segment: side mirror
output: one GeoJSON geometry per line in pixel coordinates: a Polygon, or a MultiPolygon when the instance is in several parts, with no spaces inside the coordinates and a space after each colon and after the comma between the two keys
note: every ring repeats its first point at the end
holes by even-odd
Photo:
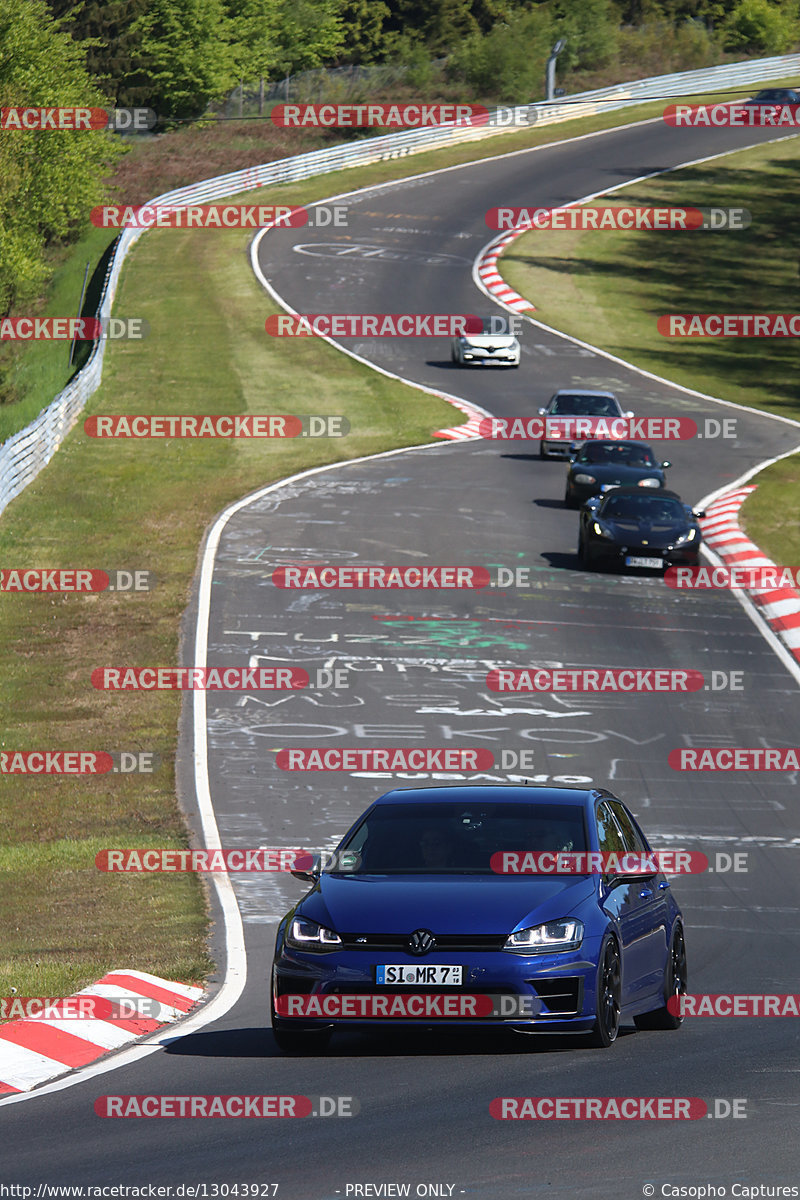
{"type": "Polygon", "coordinates": [[[539,415],[544,415],[547,413],[547,409],[544,407],[540,407],[538,410],[539,415]]]}
{"type": "Polygon", "coordinates": [[[303,861],[310,860],[310,867],[303,869],[292,869],[290,873],[293,877],[303,881],[314,882],[319,878],[322,870],[321,859],[320,855],[307,855],[298,860],[303,861]]]}
{"type": "Polygon", "coordinates": [[[630,418],[634,417],[635,413],[631,410],[625,412],[624,415],[626,418],[630,418]]]}
{"type": "Polygon", "coordinates": [[[664,460],[660,465],[661,469],[666,469],[670,468],[672,464],[669,460],[664,460]]]}

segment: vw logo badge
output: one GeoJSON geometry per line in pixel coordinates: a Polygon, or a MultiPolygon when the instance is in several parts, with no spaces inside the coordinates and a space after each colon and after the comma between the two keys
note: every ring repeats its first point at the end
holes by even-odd
{"type": "Polygon", "coordinates": [[[411,953],[418,955],[425,955],[434,949],[436,945],[434,936],[430,931],[423,929],[417,929],[410,937],[408,943],[408,948],[411,953]]]}

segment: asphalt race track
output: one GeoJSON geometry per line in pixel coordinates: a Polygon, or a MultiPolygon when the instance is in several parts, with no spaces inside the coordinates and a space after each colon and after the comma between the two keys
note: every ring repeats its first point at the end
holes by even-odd
{"type": "MultiPolygon", "coordinates": [[[[796,742],[797,681],[734,597],[721,591],[675,593],[658,578],[581,572],[575,558],[578,515],[562,507],[564,465],[539,460],[533,443],[472,441],[437,445],[326,470],[269,490],[233,515],[222,534],[214,571],[207,661],[215,665],[284,665],[347,670],[348,688],[282,695],[208,693],[209,778],[223,847],[331,845],[376,795],[411,781],[359,774],[286,772],[274,764],[277,749],[306,746],[450,746],[533,752],[532,770],[487,770],[476,783],[533,776],[540,782],[607,786],[630,804],[656,846],[747,855],[747,869],[676,878],[672,885],[685,913],[691,993],[790,993],[797,990],[800,828],[796,774],[681,774],[666,763],[670,749],[693,746],[785,746],[796,742]],[[485,687],[487,670],[502,665],[681,667],[743,674],[743,689],[660,696],[500,696],[485,687]],[[287,591],[272,585],[272,570],[300,559],[337,563],[530,567],[530,587],[456,592],[287,591]]],[[[54,1183],[279,1183],[278,1200],[330,1200],[358,1184],[410,1184],[410,1194],[498,1198],[663,1196],[678,1186],[796,1185],[797,1023],[789,1019],[688,1019],[676,1033],[642,1033],[626,1027],[610,1051],[588,1050],[580,1040],[420,1033],[414,1037],[337,1035],[324,1058],[281,1056],[268,1030],[268,979],[276,920],[305,890],[288,875],[232,876],[245,926],[248,978],[242,998],[222,1019],[133,1063],[63,1089],[2,1106],[5,1177],[54,1183]],[[105,1094],[293,1094],[355,1097],[360,1110],[355,1117],[279,1121],[103,1120],[92,1112],[96,1097],[105,1094]],[[495,1096],[698,1096],[707,1102],[743,1100],[746,1117],[693,1121],[496,1121],[488,1110],[495,1096]]],[[[755,143],[756,131],[676,129],[651,123],[362,192],[350,204],[347,230],[274,230],[259,243],[260,265],[275,291],[299,312],[488,312],[493,308],[471,281],[472,262],[490,236],[483,213],[498,204],[555,206],[689,160],[755,143]]],[[[636,415],[725,417],[734,411],[690,396],[531,325],[524,328],[519,371],[452,368],[446,342],[400,339],[344,344],[398,375],[473,401],[497,416],[532,415],[558,386],[610,387],[636,415]]],[[[737,411],[737,439],[653,444],[674,462],[668,483],[692,504],[797,442],[795,429],[774,419],[737,411]]],[[[185,721],[181,791],[191,801],[191,746],[185,721]]]]}

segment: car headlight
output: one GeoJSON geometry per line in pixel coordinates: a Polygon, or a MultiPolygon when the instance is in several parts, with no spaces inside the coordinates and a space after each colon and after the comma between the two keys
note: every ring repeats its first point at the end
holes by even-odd
{"type": "Polygon", "coordinates": [[[614,535],[597,521],[593,521],[593,530],[597,536],[609,539],[612,539],[614,535]]]}
{"type": "Polygon", "coordinates": [[[697,529],[692,529],[676,538],[675,544],[676,546],[688,543],[694,541],[697,536],[697,529]]]}
{"type": "Polygon", "coordinates": [[[337,933],[315,922],[303,917],[295,917],[291,922],[287,933],[286,940],[289,945],[299,949],[314,951],[330,949],[342,945],[341,939],[337,933]]]}
{"type": "Polygon", "coordinates": [[[638,481],[638,486],[644,487],[655,488],[661,487],[661,482],[658,478],[648,477],[638,481]]]}
{"type": "Polygon", "coordinates": [[[574,482],[581,484],[592,484],[596,483],[595,477],[584,473],[579,473],[574,476],[574,482]]]}
{"type": "Polygon", "coordinates": [[[560,919],[524,929],[511,934],[502,949],[526,955],[578,949],[582,941],[584,932],[584,925],[580,920],[570,919],[560,919]]]}

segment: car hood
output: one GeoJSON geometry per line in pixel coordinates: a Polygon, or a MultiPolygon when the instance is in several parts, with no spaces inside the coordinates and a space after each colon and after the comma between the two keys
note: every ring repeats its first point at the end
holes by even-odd
{"type": "Polygon", "coordinates": [[[660,523],[654,527],[630,518],[611,519],[600,517],[599,519],[612,533],[618,542],[640,544],[644,541],[653,548],[664,548],[675,543],[678,537],[690,530],[693,527],[685,522],[680,521],[667,525],[660,523]]]}
{"type": "Polygon", "coordinates": [[[557,876],[516,878],[485,876],[413,876],[323,875],[313,891],[301,902],[300,909],[303,915],[341,933],[376,934],[408,934],[419,928],[429,929],[436,934],[509,934],[516,928],[566,916],[593,894],[596,884],[592,877],[557,876]]]}

